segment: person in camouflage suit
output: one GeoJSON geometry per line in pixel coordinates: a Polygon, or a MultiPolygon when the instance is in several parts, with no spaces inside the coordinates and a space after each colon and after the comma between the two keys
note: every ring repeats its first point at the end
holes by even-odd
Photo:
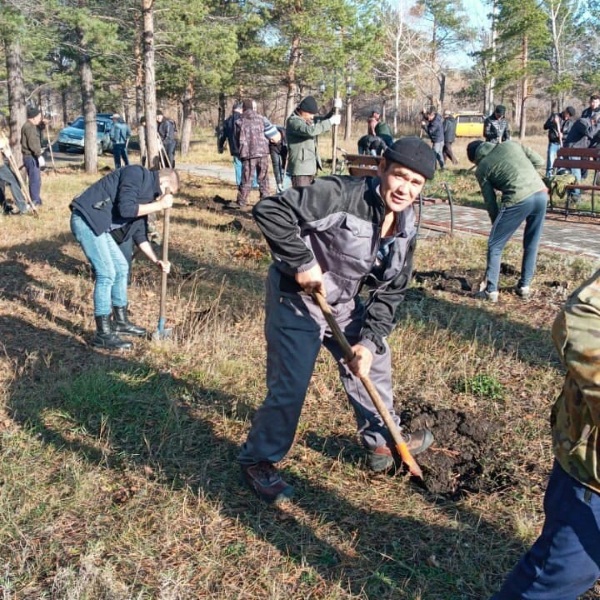
{"type": "Polygon", "coordinates": [[[512,571],[501,589],[491,600],[573,600],[591,588],[600,576],[600,269],[594,276],[573,293],[554,322],[552,333],[554,341],[567,372],[562,390],[552,409],[551,422],[555,460],[544,500],[545,521],[541,535],[512,571]]]}

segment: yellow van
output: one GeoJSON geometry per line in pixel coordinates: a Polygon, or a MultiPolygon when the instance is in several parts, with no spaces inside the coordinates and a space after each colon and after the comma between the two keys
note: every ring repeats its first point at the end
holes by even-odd
{"type": "Polygon", "coordinates": [[[456,137],[483,137],[484,129],[484,116],[482,113],[474,111],[463,111],[455,114],[456,126],[456,137]]]}

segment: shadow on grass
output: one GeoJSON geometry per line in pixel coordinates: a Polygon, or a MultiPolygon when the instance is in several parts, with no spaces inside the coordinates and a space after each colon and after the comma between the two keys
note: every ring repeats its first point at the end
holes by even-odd
{"type": "MultiPolygon", "coordinates": [[[[432,297],[424,289],[410,288],[406,296],[406,301],[399,306],[398,314],[401,327],[402,320],[407,318],[423,327],[425,332],[429,327],[433,330],[444,329],[467,341],[473,341],[490,346],[499,352],[512,353],[532,365],[548,365],[561,367],[551,339],[550,330],[551,322],[545,329],[537,328],[510,319],[510,315],[493,311],[481,306],[482,302],[471,298],[473,306],[453,303],[438,297],[432,297]]],[[[463,281],[456,282],[462,287],[463,281]]],[[[459,293],[464,296],[464,292],[459,293]]]]}
{"type": "MultiPolygon", "coordinates": [[[[8,408],[13,419],[39,435],[43,442],[59,450],[75,451],[92,464],[105,466],[118,472],[131,467],[149,467],[166,489],[191,489],[222,507],[224,514],[241,523],[259,539],[267,541],[296,565],[307,565],[333,587],[343,581],[352,594],[373,598],[419,597],[452,599],[484,597],[500,580],[492,575],[512,566],[496,562],[510,547],[516,556],[522,549],[520,542],[501,532],[468,508],[452,502],[435,503],[438,509],[454,519],[457,527],[442,526],[417,518],[392,498],[384,501],[381,509],[371,502],[365,507],[351,501],[340,492],[321,486],[292,463],[283,470],[298,491],[298,512],[266,509],[240,483],[236,457],[241,439],[234,442],[218,433],[224,414],[242,427],[253,410],[218,388],[191,384],[166,373],[157,373],[128,355],[111,355],[98,352],[63,333],[34,325],[16,316],[0,316],[0,340],[23,375],[7,392],[8,408]],[[325,536],[306,523],[310,520],[327,524],[325,536]],[[69,435],[70,431],[85,431],[86,435],[69,435]]],[[[540,343],[539,331],[472,306],[458,313],[455,305],[412,290],[400,311],[427,326],[444,327],[467,339],[480,339],[500,349],[515,344],[526,359],[536,363],[546,360],[551,343],[540,343]]],[[[39,258],[69,275],[78,274],[84,263],[66,256],[61,249],[62,237],[40,243],[19,245],[10,251],[14,257],[4,263],[0,292],[13,301],[23,301],[39,314],[42,310],[37,298],[26,293],[32,284],[52,288],[52,282],[33,280],[17,257],[20,252],[39,258]]],[[[227,276],[245,289],[263,287],[262,277],[253,276],[249,287],[245,269],[198,263],[192,256],[174,253],[173,260],[187,261],[213,271],[215,280],[227,276]]],[[[353,464],[360,461],[358,447],[351,441],[331,438],[322,454],[332,467],[339,456],[343,452],[353,464]]],[[[370,485],[363,476],[348,472],[357,487],[370,485]]],[[[72,333],[73,325],[64,319],[57,323],[72,333]]],[[[306,436],[310,443],[317,444],[317,437],[306,436]]]]}
{"type": "MultiPolygon", "coordinates": [[[[511,565],[489,564],[511,547],[517,555],[523,547],[468,509],[452,503],[441,503],[436,507],[451,517],[457,526],[449,527],[428,523],[409,513],[413,512],[392,497],[382,501],[380,509],[372,500],[365,507],[313,481],[295,464],[290,462],[283,472],[297,490],[298,498],[293,510],[266,508],[241,484],[236,458],[239,444],[216,433],[224,414],[242,426],[251,410],[217,388],[193,386],[166,373],[158,373],[126,355],[101,354],[56,331],[40,329],[20,318],[1,316],[0,333],[7,354],[20,363],[20,357],[52,355],[52,361],[34,360],[10,391],[8,409],[13,419],[59,451],[75,451],[91,463],[119,472],[134,467],[148,468],[167,489],[190,489],[219,506],[224,515],[242,524],[256,536],[272,545],[296,566],[309,567],[322,581],[304,581],[306,594],[315,586],[335,586],[342,582],[353,595],[369,598],[413,597],[454,599],[483,597],[496,572],[511,565]],[[306,523],[310,520],[327,526],[316,529],[306,523]],[[71,432],[85,432],[74,437],[71,432]]],[[[354,454],[356,447],[347,439],[338,449],[354,454]]],[[[358,488],[371,485],[361,475],[353,484],[358,488]]],[[[328,441],[329,452],[333,451],[338,441],[328,441]]]]}

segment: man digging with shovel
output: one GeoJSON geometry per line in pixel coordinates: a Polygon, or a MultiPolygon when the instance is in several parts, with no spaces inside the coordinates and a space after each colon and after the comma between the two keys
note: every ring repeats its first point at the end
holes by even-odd
{"type": "Polygon", "coordinates": [[[130,165],[112,172],[91,186],[71,202],[71,231],[81,246],[95,273],[94,300],[94,313],[97,331],[91,343],[95,346],[110,349],[131,349],[132,343],[122,339],[119,334],[143,337],[147,334],[146,330],[131,323],[127,315],[128,300],[127,296],[128,262],[111,234],[115,230],[121,230],[123,239],[130,234],[143,253],[164,272],[168,272],[171,266],[168,261],[158,259],[147,238],[147,216],[171,208],[174,194],[179,190],[179,176],[173,168],[153,172],[139,165],[130,165]],[[138,227],[141,219],[144,227],[138,227]]]}
{"type": "MultiPolygon", "coordinates": [[[[355,413],[359,434],[368,454],[368,467],[377,473],[392,469],[396,463],[394,443],[363,382],[370,377],[394,423],[400,425],[393,404],[390,350],[386,340],[395,325],[395,310],[403,298],[412,276],[412,259],[416,241],[415,215],[413,207],[426,181],[434,177],[435,157],[431,149],[417,137],[406,137],[398,141],[385,151],[376,178],[332,177],[319,178],[310,186],[290,189],[276,197],[266,197],[254,207],[253,214],[270,247],[274,260],[269,270],[266,289],[267,397],[254,417],[251,429],[238,457],[246,482],[259,497],[268,502],[280,502],[292,496],[293,488],[283,480],[275,466],[291,448],[307,390],[320,347],[324,345],[339,362],[340,377],[355,413]],[[354,357],[343,362],[344,352],[320,307],[318,294],[322,294],[331,306],[331,314],[350,343],[354,357]],[[371,290],[367,300],[358,297],[363,285],[371,290]]],[[[431,445],[433,437],[429,430],[420,430],[403,436],[410,453],[419,454],[431,445]]]]}

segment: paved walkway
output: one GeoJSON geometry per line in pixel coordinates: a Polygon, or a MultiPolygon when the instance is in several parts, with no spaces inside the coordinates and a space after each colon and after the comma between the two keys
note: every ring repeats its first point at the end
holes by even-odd
{"type": "MultiPolygon", "coordinates": [[[[580,223],[570,220],[565,221],[564,216],[557,214],[549,214],[545,224],[541,244],[543,248],[600,259],[600,217],[597,223],[580,223]]],[[[491,224],[486,210],[472,207],[454,206],[455,231],[470,234],[488,236],[491,224]]],[[[447,204],[425,205],[422,226],[437,229],[449,227],[449,210],[447,204]]],[[[234,181],[233,168],[210,165],[193,166],[189,165],[178,165],[178,169],[184,170],[198,176],[215,177],[229,182],[234,181]]],[[[516,232],[515,237],[522,237],[522,227],[516,232]]],[[[274,190],[275,183],[273,179],[271,186],[274,190]]]]}

